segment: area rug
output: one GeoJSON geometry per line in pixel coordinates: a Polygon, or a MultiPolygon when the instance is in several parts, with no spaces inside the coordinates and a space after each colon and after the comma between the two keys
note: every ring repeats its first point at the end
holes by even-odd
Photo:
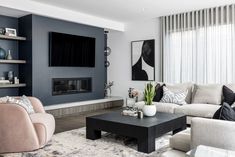
{"type": "Polygon", "coordinates": [[[156,151],[149,154],[143,153],[137,151],[137,146],[136,141],[132,141],[124,144],[127,139],[127,137],[120,136],[113,134],[102,132],[102,138],[97,140],[92,140],[86,139],[86,132],[85,128],[78,129],[60,133],[53,136],[52,140],[43,148],[36,151],[24,153],[4,154],[0,155],[0,157],[58,157],[115,157],[158,157],[169,148],[169,139],[171,135],[167,134],[161,137],[156,139],[156,151]]]}

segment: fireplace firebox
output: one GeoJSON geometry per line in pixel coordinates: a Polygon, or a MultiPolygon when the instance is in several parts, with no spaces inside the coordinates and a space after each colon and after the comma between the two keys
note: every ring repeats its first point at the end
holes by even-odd
{"type": "Polygon", "coordinates": [[[92,79],[90,78],[53,78],[52,81],[52,95],[58,95],[71,94],[82,93],[91,92],[92,90],[92,79]]]}

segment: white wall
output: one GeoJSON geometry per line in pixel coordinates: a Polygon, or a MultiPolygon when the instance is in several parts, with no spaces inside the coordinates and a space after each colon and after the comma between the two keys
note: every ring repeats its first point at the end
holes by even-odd
{"type": "Polygon", "coordinates": [[[128,88],[131,87],[138,89],[143,90],[144,86],[146,82],[144,81],[132,81],[131,78],[131,41],[141,40],[148,39],[155,39],[155,80],[160,81],[161,60],[160,51],[160,18],[151,19],[146,21],[140,21],[132,23],[126,24],[125,32],[111,31],[108,36],[108,44],[112,50],[111,56],[108,56],[108,60],[110,61],[110,65],[108,69],[108,81],[114,81],[114,85],[112,88],[112,96],[121,96],[125,99],[128,95],[128,88]]]}

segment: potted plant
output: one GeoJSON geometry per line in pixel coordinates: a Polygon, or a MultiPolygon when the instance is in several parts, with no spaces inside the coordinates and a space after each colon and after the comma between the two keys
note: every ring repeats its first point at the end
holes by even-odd
{"type": "Polygon", "coordinates": [[[156,105],[153,104],[153,99],[155,95],[155,86],[154,84],[150,82],[151,83],[147,83],[145,87],[144,94],[144,100],[145,104],[142,110],[143,110],[144,115],[147,116],[154,116],[156,113],[156,105]]]}

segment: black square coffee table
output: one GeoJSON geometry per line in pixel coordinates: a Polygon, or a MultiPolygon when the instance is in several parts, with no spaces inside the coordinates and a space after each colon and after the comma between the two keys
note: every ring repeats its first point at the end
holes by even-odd
{"type": "Polygon", "coordinates": [[[94,140],[101,138],[101,131],[104,131],[137,139],[138,151],[146,153],[150,153],[155,151],[155,139],[173,130],[173,134],[186,129],[186,116],[182,114],[173,114],[169,113],[157,112],[155,116],[151,117],[144,117],[143,119],[139,119],[135,117],[121,115],[121,110],[117,111],[104,114],[88,117],[86,117],[86,138],[94,140]]]}

